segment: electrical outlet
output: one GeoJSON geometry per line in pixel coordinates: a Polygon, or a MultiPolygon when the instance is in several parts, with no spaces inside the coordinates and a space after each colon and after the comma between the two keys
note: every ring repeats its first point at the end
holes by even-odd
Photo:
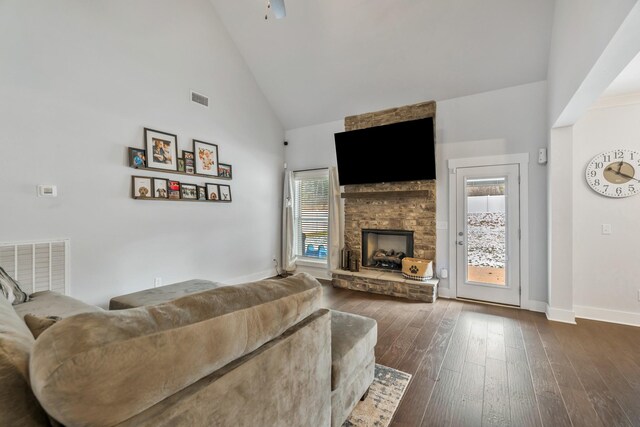
{"type": "Polygon", "coordinates": [[[272,256],[272,261],[273,261],[277,262],[277,258],[275,254],[273,255],[272,256]]]}
{"type": "Polygon", "coordinates": [[[162,285],[162,279],[161,277],[157,277],[155,278],[154,279],[154,287],[158,287],[162,285]]]}

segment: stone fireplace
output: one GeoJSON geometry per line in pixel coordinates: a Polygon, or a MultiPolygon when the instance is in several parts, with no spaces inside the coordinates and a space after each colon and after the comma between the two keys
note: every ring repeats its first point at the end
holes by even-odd
{"type": "MultiPolygon", "coordinates": [[[[360,261],[362,268],[360,274],[339,270],[333,271],[333,286],[397,296],[431,302],[435,301],[437,288],[437,278],[427,284],[406,279],[400,274],[400,268],[383,267],[386,271],[377,270],[381,266],[372,265],[373,252],[369,245],[378,245],[378,249],[392,250],[404,252],[409,256],[435,261],[436,235],[436,180],[353,185],[345,186],[342,196],[345,200],[345,249],[361,256],[360,261]],[[411,233],[411,247],[383,247],[401,244],[398,240],[393,244],[389,237],[398,231],[411,233]],[[366,232],[374,230],[377,235],[371,236],[366,232]]],[[[436,105],[434,101],[417,104],[345,118],[345,130],[347,131],[430,117],[435,119],[436,105]]]]}
{"type": "Polygon", "coordinates": [[[402,259],[405,257],[413,257],[414,231],[397,230],[363,229],[362,232],[362,245],[361,266],[366,267],[377,268],[385,270],[401,270],[402,266],[402,259]]]}

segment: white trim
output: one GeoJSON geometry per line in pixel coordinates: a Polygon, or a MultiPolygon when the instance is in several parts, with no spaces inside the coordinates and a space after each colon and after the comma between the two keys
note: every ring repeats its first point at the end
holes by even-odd
{"type": "Polygon", "coordinates": [[[520,302],[521,308],[537,311],[540,307],[535,304],[531,305],[529,298],[529,190],[529,153],[519,153],[469,158],[448,159],[449,179],[449,260],[450,265],[449,272],[450,293],[457,295],[456,265],[457,260],[456,251],[456,227],[450,224],[456,224],[456,183],[453,178],[457,168],[503,165],[508,164],[518,164],[520,176],[520,227],[521,231],[520,248],[520,285],[521,289],[520,302]]]}
{"type": "Polygon", "coordinates": [[[328,263],[326,259],[322,260],[304,257],[297,257],[296,260],[296,265],[299,265],[319,268],[323,268],[327,269],[328,267],[328,263]]]}
{"type": "Polygon", "coordinates": [[[529,300],[526,308],[530,311],[538,312],[542,313],[546,313],[547,303],[542,301],[533,300],[529,300]]]}
{"type": "Polygon", "coordinates": [[[220,281],[227,285],[236,285],[265,279],[276,275],[275,269],[266,270],[259,272],[253,273],[246,275],[223,280],[220,281]]]}
{"type": "Polygon", "coordinates": [[[560,309],[550,307],[547,303],[545,312],[547,319],[550,320],[559,322],[572,324],[576,324],[575,319],[575,312],[570,310],[560,309]]]}
{"type": "Polygon", "coordinates": [[[640,313],[629,312],[614,310],[585,306],[574,306],[575,316],[579,318],[587,319],[620,324],[634,326],[640,326],[640,313]]]}
{"type": "Polygon", "coordinates": [[[603,97],[597,100],[596,103],[591,106],[588,111],[610,108],[632,105],[639,104],[640,102],[640,93],[629,93],[631,94],[626,94],[614,96],[603,97]]]}
{"type": "Polygon", "coordinates": [[[438,298],[455,299],[456,297],[455,292],[452,292],[450,288],[444,288],[438,287],[437,294],[438,298]]]}
{"type": "Polygon", "coordinates": [[[296,268],[295,273],[303,272],[307,273],[316,278],[325,279],[329,280],[332,279],[332,275],[327,266],[322,267],[316,266],[301,265],[297,265],[296,268]]]}

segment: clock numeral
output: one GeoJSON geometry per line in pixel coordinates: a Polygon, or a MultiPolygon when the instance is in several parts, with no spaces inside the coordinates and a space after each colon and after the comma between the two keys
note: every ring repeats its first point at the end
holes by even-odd
{"type": "Polygon", "coordinates": [[[616,195],[621,195],[622,193],[622,189],[621,187],[617,187],[615,193],[616,191],[616,195]]]}
{"type": "Polygon", "coordinates": [[[630,152],[630,160],[633,160],[631,161],[635,160],[634,157],[635,153],[634,152],[630,152]]]}
{"type": "Polygon", "coordinates": [[[615,154],[615,159],[624,159],[624,152],[622,151],[616,151],[615,154]]]}
{"type": "Polygon", "coordinates": [[[594,185],[598,186],[600,185],[600,181],[599,179],[595,179],[594,181],[594,185]]]}
{"type": "Polygon", "coordinates": [[[593,177],[597,176],[597,172],[594,170],[593,170],[589,172],[589,176],[593,178],[593,177]]]}
{"type": "Polygon", "coordinates": [[[598,169],[602,169],[604,167],[604,163],[602,162],[596,162],[595,164],[595,168],[598,169]]]}
{"type": "Polygon", "coordinates": [[[604,155],[603,156],[603,161],[606,162],[611,162],[611,156],[610,154],[606,154],[604,155]]]}
{"type": "Polygon", "coordinates": [[[608,192],[609,185],[604,185],[603,187],[606,193],[607,190],[608,192]]]}
{"type": "Polygon", "coordinates": [[[634,192],[636,191],[635,188],[634,184],[629,184],[628,189],[630,192],[634,192]]]}

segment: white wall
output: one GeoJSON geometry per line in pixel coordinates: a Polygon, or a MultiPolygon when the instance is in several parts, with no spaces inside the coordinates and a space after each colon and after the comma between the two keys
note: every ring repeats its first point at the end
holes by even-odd
{"type": "MultiPolygon", "coordinates": [[[[207,0],[162,0],[60,1],[8,0],[0,2],[0,163],[2,213],[0,224],[0,242],[65,237],[71,238],[71,294],[87,302],[105,305],[112,296],[152,287],[154,277],[162,277],[164,284],[196,277],[229,282],[273,273],[271,255],[279,253],[279,234],[283,129],[255,82],[254,78],[207,0]],[[192,138],[219,143],[221,161],[233,164],[232,204],[137,201],[130,198],[131,175],[136,171],[127,167],[126,146],[142,147],[144,126],[178,134],[180,149],[190,148],[192,138]],[[60,197],[53,199],[35,198],[35,186],[39,183],[57,183],[60,197]],[[210,95],[211,109],[205,109],[189,102],[189,88],[210,95]]],[[[202,184],[204,179],[156,174],[202,184]]]]}
{"type": "MultiPolygon", "coordinates": [[[[564,126],[573,124],[573,122],[561,123],[556,122],[578,90],[629,13],[638,0],[617,0],[613,1],[591,0],[557,0],[556,3],[547,77],[549,88],[549,107],[548,116],[550,125],[564,126]]],[[[611,80],[610,80],[595,94],[601,93],[611,80]]],[[[612,74],[612,78],[622,70],[622,67],[612,74]]],[[[587,105],[592,104],[592,99],[587,105]]]]}
{"type": "MultiPolygon", "coordinates": [[[[530,299],[546,302],[546,169],[535,162],[538,148],[547,146],[546,125],[546,82],[539,82],[450,100],[438,101],[436,130],[437,134],[436,154],[437,158],[437,221],[448,221],[448,180],[447,159],[456,158],[529,152],[532,160],[529,168],[530,246],[530,299]]],[[[337,121],[319,125],[287,131],[287,139],[290,143],[285,152],[285,158],[291,169],[336,165],[333,133],[344,130],[343,121],[337,121]]],[[[448,230],[437,230],[437,248],[436,253],[437,269],[450,268],[448,249],[448,230]]],[[[440,283],[445,290],[451,286],[444,278],[440,283]]]]}
{"type": "Polygon", "coordinates": [[[640,222],[637,217],[640,210],[640,196],[618,199],[606,198],[592,191],[584,179],[584,171],[587,163],[599,153],[617,148],[637,149],[640,138],[640,95],[637,95],[634,104],[628,104],[629,98],[624,96],[625,105],[601,108],[595,107],[588,111],[573,127],[573,269],[574,299],[575,310],[578,317],[589,317],[640,325],[640,303],[639,299],[640,283],[640,269],[637,236],[640,236],[640,222]],[[612,224],[612,235],[601,235],[602,223],[612,224]]]}

